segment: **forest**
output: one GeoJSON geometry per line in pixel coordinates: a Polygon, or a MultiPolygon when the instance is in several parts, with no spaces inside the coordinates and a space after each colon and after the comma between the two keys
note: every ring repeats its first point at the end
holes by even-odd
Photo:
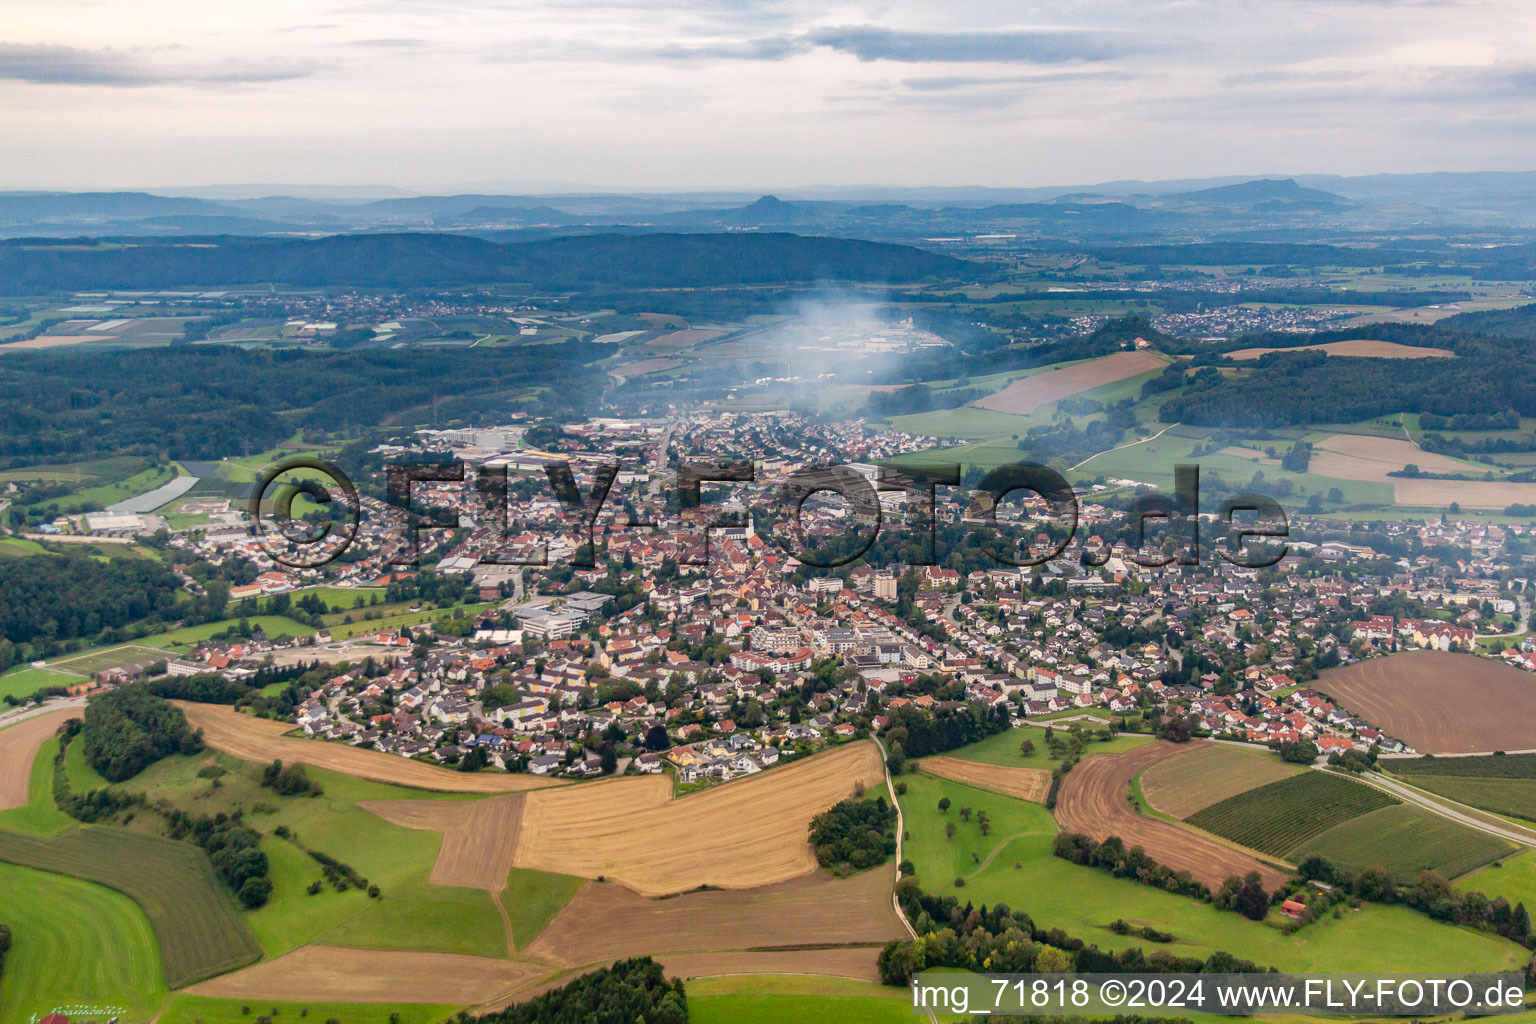
{"type": "Polygon", "coordinates": [[[91,244],[91,240],[75,239],[59,245],[0,243],[0,276],[15,294],[106,288],[143,289],[278,282],[297,287],[337,286],[411,288],[498,282],[524,283],[531,289],[685,287],[818,281],[912,282],[934,277],[989,276],[982,266],[909,246],[860,240],[767,233],[605,234],[503,244],[469,236],[413,233],[337,235],[315,240],[301,240],[219,236],[186,242],[144,242],[124,247],[91,244]]]}
{"type": "Polygon", "coordinates": [[[120,782],[131,778],[159,759],[175,754],[190,755],[203,749],[201,733],[192,731],[183,712],[165,699],[155,696],[142,686],[122,686],[92,697],[86,708],[82,733],[83,750],[87,762],[109,782],[120,782]]]}
{"type": "Polygon", "coordinates": [[[181,583],[168,566],[154,559],[114,559],[103,563],[87,555],[62,554],[45,558],[0,558],[0,592],[6,596],[0,603],[0,637],[14,644],[95,637],[104,630],[124,627],[153,617],[176,618],[181,583]]]}

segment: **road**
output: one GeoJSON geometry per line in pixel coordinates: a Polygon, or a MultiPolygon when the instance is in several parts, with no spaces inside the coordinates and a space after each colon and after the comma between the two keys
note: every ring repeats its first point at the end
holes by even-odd
{"type": "Polygon", "coordinates": [[[83,696],[65,699],[54,699],[36,707],[24,710],[17,710],[13,709],[0,714],[0,727],[9,726],[36,716],[70,708],[84,708],[86,700],[83,696]]]}
{"type": "MultiPolygon", "coordinates": [[[[895,857],[896,865],[894,882],[899,884],[901,878],[901,870],[903,843],[905,833],[903,813],[895,791],[894,784],[889,768],[887,752],[879,737],[875,735],[874,739],[880,752],[885,779],[891,803],[897,814],[896,834],[897,842],[895,857]]],[[[905,914],[895,892],[893,883],[891,898],[893,908],[900,922],[913,939],[919,938],[917,933],[905,914]]],[[[930,1008],[927,1013],[932,1024],[937,1024],[937,1014],[930,1008]]]]}
{"type": "Polygon", "coordinates": [[[666,472],[668,465],[667,454],[673,434],[679,424],[675,421],[668,424],[661,440],[649,490],[650,495],[653,499],[659,497],[666,477],[666,472]]]}
{"type": "MultiPolygon", "coordinates": [[[[1536,847],[1536,834],[1513,830],[1514,826],[1504,828],[1455,809],[1449,802],[1430,798],[1422,792],[1394,780],[1371,774],[1363,773],[1354,777],[1363,783],[1413,805],[1422,808],[1449,820],[1481,832],[1527,847],[1536,847]]],[[[1325,770],[1323,766],[1313,765],[1315,770],[1325,770]]]]}

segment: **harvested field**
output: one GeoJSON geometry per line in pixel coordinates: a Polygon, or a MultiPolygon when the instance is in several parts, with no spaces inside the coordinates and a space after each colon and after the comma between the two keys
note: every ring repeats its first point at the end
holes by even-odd
{"type": "Polygon", "coordinates": [[[1287,878],[1283,872],[1230,845],[1173,824],[1138,814],[1125,794],[1136,775],[1160,761],[1184,753],[1187,747],[1159,741],[1123,754],[1089,756],[1066,774],[1059,789],[1055,814],[1064,829],[1085,834],[1099,842],[1115,834],[1129,847],[1141,846],[1150,857],[1176,871],[1185,869],[1196,879],[1214,890],[1228,877],[1258,871],[1267,889],[1277,888],[1287,878]]]}
{"type": "Polygon", "coordinates": [[[1454,502],[1464,507],[1502,509],[1511,504],[1536,502],[1536,483],[1469,480],[1444,480],[1396,477],[1388,475],[1411,464],[1428,473],[1479,476],[1484,470],[1447,457],[1426,451],[1407,439],[1339,434],[1316,443],[1308,472],[1339,479],[1393,484],[1395,504],[1408,506],[1447,507],[1454,502]]]}
{"type": "Polygon", "coordinates": [[[998,766],[936,755],[919,761],[921,769],[939,777],[1038,803],[1043,803],[1050,787],[1051,773],[1044,769],[998,766]]]}
{"type": "Polygon", "coordinates": [[[1260,449],[1242,446],[1229,446],[1219,450],[1218,454],[1222,454],[1257,461],[1266,465],[1279,465],[1281,460],[1272,458],[1260,449]]]}
{"type": "Polygon", "coordinates": [[[286,955],[191,987],[189,994],[229,998],[311,1002],[479,1004],[505,997],[549,972],[546,965],[457,954],[351,949],[310,944],[286,955]]]}
{"type": "Polygon", "coordinates": [[[657,957],[669,977],[693,978],[748,974],[759,975],[790,974],[820,975],[878,982],[878,946],[864,947],[802,950],[665,954],[657,957]]]}
{"type": "Polygon", "coordinates": [[[1226,353],[1233,360],[1250,360],[1275,351],[1293,352],[1322,350],[1332,356],[1362,357],[1401,359],[1442,358],[1454,357],[1454,352],[1442,348],[1410,346],[1385,341],[1362,339],[1349,340],[1295,348],[1246,348],[1226,353]]]}
{"type": "Polygon", "coordinates": [[[52,348],[73,346],[78,344],[102,340],[102,335],[41,335],[34,338],[18,341],[0,343],[0,353],[7,351],[48,349],[52,348]]]}
{"type": "Polygon", "coordinates": [[[1536,750],[1536,677],[1505,663],[1465,654],[1430,651],[1410,651],[1323,671],[1314,686],[1349,710],[1422,752],[1438,754],[1536,750]]]}
{"type": "Polygon", "coordinates": [[[514,865],[594,878],[600,875],[619,881],[647,896],[683,892],[705,884],[726,888],[750,888],[779,882],[813,871],[817,866],[807,839],[808,822],[815,815],[852,794],[858,781],[870,786],[883,784],[883,769],[875,744],[866,741],[844,745],[796,763],[677,800],[670,799],[670,782],[660,777],[621,779],[527,794],[514,865]]]}
{"type": "Polygon", "coordinates": [[[646,347],[661,351],[679,351],[723,336],[726,331],[705,329],[688,329],[675,331],[662,335],[646,343],[646,347]]]}
{"type": "Polygon", "coordinates": [[[443,840],[429,879],[433,885],[459,886],[497,891],[506,886],[521,819],[524,795],[509,794],[471,802],[432,800],[361,801],[360,806],[395,824],[410,828],[443,832],[443,840]]]}
{"type": "Polygon", "coordinates": [[[873,869],[844,880],[821,872],[750,890],[706,890],[664,899],[646,898],[619,884],[588,882],[527,949],[529,955],[575,965],[638,955],[771,947],[776,945],[880,943],[906,935],[892,909],[890,873],[885,869],[873,869]]]}
{"type": "Polygon", "coordinates": [[[1142,774],[1140,782],[1143,797],[1156,810],[1180,819],[1185,819],[1204,808],[1250,789],[1287,778],[1306,769],[1300,766],[1287,764],[1270,752],[1222,744],[1203,744],[1185,749],[1177,756],[1166,758],[1151,766],[1142,774]]]}
{"type": "Polygon", "coordinates": [[[1160,370],[1167,364],[1151,351],[1139,350],[1117,353],[1074,365],[1018,379],[998,392],[975,401],[972,406],[1000,412],[1028,415],[1046,404],[1077,393],[1144,373],[1160,370]]]}
{"type": "Polygon", "coordinates": [[[654,358],[613,366],[608,373],[624,378],[633,378],[652,373],[663,372],[683,365],[684,360],[665,358],[654,358]]]}
{"type": "Polygon", "coordinates": [[[1401,479],[1394,482],[1394,500],[1397,505],[1418,507],[1447,508],[1454,503],[1465,508],[1502,510],[1513,504],[1536,504],[1536,483],[1516,482],[1401,479]]]}
{"type": "Polygon", "coordinates": [[[321,740],[310,740],[284,735],[294,727],[290,724],[241,714],[226,706],[176,701],[194,727],[203,730],[206,744],[251,762],[266,763],[277,757],[287,762],[300,762],[362,778],[433,791],[485,793],[511,792],[562,785],[561,781],[528,775],[504,773],[463,773],[391,755],[321,740]]]}
{"type": "Polygon", "coordinates": [[[82,709],[71,708],[37,716],[0,730],[0,811],[26,806],[28,802],[31,771],[39,749],[69,717],[82,717],[82,709]]]}
{"type": "Polygon", "coordinates": [[[1407,439],[1348,434],[1337,434],[1316,443],[1308,468],[1311,473],[1349,480],[1396,483],[1403,478],[1390,477],[1389,473],[1403,470],[1407,464],[1417,465],[1422,471],[1436,473],[1470,473],[1466,465],[1451,458],[1426,451],[1407,439]]]}

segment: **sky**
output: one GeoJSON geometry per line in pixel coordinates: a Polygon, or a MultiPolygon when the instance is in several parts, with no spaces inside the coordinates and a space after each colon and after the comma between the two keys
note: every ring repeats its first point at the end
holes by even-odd
{"type": "Polygon", "coordinates": [[[0,188],[142,188],[227,183],[387,184],[421,192],[490,185],[489,190],[755,189],[839,185],[1014,187],[1267,173],[1366,173],[1536,169],[1536,3],[1523,0],[1096,0],[1080,2],[706,0],[563,3],[475,0],[71,0],[5,0],[0,27],[0,188]]]}

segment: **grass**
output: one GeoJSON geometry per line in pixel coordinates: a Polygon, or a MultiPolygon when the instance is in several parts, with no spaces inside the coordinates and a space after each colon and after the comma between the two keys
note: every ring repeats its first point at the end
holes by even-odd
{"type": "Polygon", "coordinates": [[[1026,912],[1042,927],[1056,927],[1108,951],[1145,944],[1144,940],[1116,935],[1107,926],[1117,918],[1171,932],[1177,937],[1168,950],[1179,956],[1207,956],[1219,949],[1264,965],[1294,971],[1394,973],[1445,970],[1523,969],[1530,952],[1507,940],[1434,921],[1405,907],[1373,905],[1313,924],[1293,935],[1189,899],[1062,860],[1051,853],[1057,825],[1043,807],[917,773],[902,776],[909,790],[901,799],[910,838],[903,847],[926,891],[980,904],[1003,903],[1026,912]],[[990,837],[956,819],[958,806],[986,809],[995,826],[990,837]],[[942,834],[945,817],[960,826],[952,843],[942,834]],[[953,803],[946,817],[936,809],[939,796],[948,796],[953,803]],[[965,887],[954,887],[956,876],[965,877],[965,887]]]}
{"type": "Polygon", "coordinates": [[[1173,818],[1184,818],[1226,797],[1244,792],[1255,787],[1284,779],[1306,770],[1303,766],[1287,764],[1273,753],[1260,748],[1227,744],[1206,744],[1195,751],[1159,762],[1144,770],[1138,778],[1138,789],[1146,794],[1149,804],[1155,804],[1173,818]]]}
{"type": "Polygon", "coordinates": [[[1527,851],[1483,868],[1456,881],[1454,887],[1461,890],[1480,891],[1492,899],[1502,896],[1512,904],[1524,903],[1529,910],[1536,907],[1536,851],[1527,851]]]}
{"type": "Polygon", "coordinates": [[[565,907],[584,883],[585,879],[573,876],[527,869],[513,868],[510,873],[507,886],[499,896],[511,923],[513,937],[517,948],[521,950],[536,939],[559,911],[565,907]]]}
{"type": "Polygon", "coordinates": [[[1514,818],[1536,821],[1536,780],[1415,775],[1410,777],[1412,785],[1473,807],[1514,818]]]}
{"type": "Polygon", "coordinates": [[[59,743],[58,738],[51,738],[43,743],[33,763],[29,780],[29,800],[25,806],[0,812],[0,828],[36,836],[51,836],[72,827],[76,822],[58,808],[53,798],[52,784],[54,765],[59,743]]]}
{"type": "Polygon", "coordinates": [[[167,980],[172,987],[180,987],[258,960],[261,951],[224,886],[218,881],[205,854],[192,845],[111,826],[81,826],[45,839],[13,833],[0,833],[0,859],[105,885],[126,895],[141,907],[157,937],[167,980]]]}
{"type": "MultiPolygon", "coordinates": [[[[188,646],[200,643],[239,624],[240,619],[227,619],[221,621],[182,628],[145,638],[146,642],[157,647],[188,646]]],[[[315,632],[314,628],[283,616],[271,615],[251,616],[245,620],[253,629],[260,627],[270,639],[282,636],[295,637],[307,636],[315,632]]]]}
{"type": "Polygon", "coordinates": [[[1398,803],[1393,798],[1371,787],[1328,773],[1313,771],[1246,791],[1207,807],[1187,818],[1191,825],[1272,856],[1286,857],[1290,851],[1300,849],[1327,830],[1369,812],[1398,803]]]}
{"type": "Polygon", "coordinates": [[[64,763],[65,773],[71,792],[80,793],[110,786],[110,782],[102,776],[85,761],[83,742],[71,743],[66,752],[64,763]]]}
{"type": "MultiPolygon", "coordinates": [[[[1032,767],[1050,770],[1061,762],[1050,753],[1044,729],[1027,727],[1007,730],[962,748],[948,752],[948,756],[975,762],[1011,767],[1032,767]],[[1027,757],[1021,755],[1020,746],[1024,739],[1032,740],[1035,750],[1027,757]]],[[[1106,742],[1087,741],[1082,756],[1124,753],[1152,741],[1152,734],[1119,734],[1106,742]]],[[[1053,729],[1059,735],[1069,730],[1069,726],[1053,729]]]]}
{"type": "Polygon", "coordinates": [[[363,948],[400,949],[506,956],[504,929],[491,895],[481,890],[430,885],[428,879],[442,839],[439,833],[399,827],[356,805],[360,801],[399,799],[473,799],[463,795],[430,793],[359,779],[307,765],[308,776],[322,787],[321,797],[279,797],[258,785],[258,767],[223,754],[169,757],[155,763],[123,787],[147,792],[151,799],[163,797],[197,815],[247,809],[249,824],[265,835],[261,848],[268,854],[274,890],[267,904],[243,915],[267,956],[278,956],[311,942],[363,948]],[[320,867],[304,850],[272,834],[281,825],[293,830],[302,846],[345,860],[382,891],[378,901],[355,889],[339,892],[327,885],[311,897],[306,887],[322,877],[320,867]],[[196,774],[211,758],[227,771],[216,785],[196,774]]]}
{"type": "Polygon", "coordinates": [[[1455,878],[1514,851],[1510,843],[1457,824],[1419,808],[1401,804],[1384,807],[1330,828],[1293,851],[1292,860],[1317,852],[1334,861],[1358,869],[1382,866],[1400,880],[1414,880],[1422,869],[1429,868],[1448,878],[1455,878]]]}
{"type": "Polygon", "coordinates": [[[70,1005],[116,1008],[135,1019],[147,1019],[166,996],[166,985],[154,934],[143,912],[129,898],[108,888],[56,874],[0,862],[0,919],[13,931],[13,945],[5,961],[4,980],[0,987],[0,1020],[19,1023],[70,1005]]]}
{"type": "Polygon", "coordinates": [[[158,1018],[158,1024],[251,1024],[257,1015],[275,1015],[272,1019],[280,1021],[306,1021],[315,1024],[334,1018],[345,1024],[392,1024],[397,1014],[399,1024],[437,1024],[453,1016],[456,1007],[425,1004],[282,1002],[229,999],[178,994],[173,996],[158,1018]],[[241,1012],[248,1006],[250,1013],[241,1012]]]}
{"type": "Polygon", "coordinates": [[[43,687],[67,686],[81,681],[80,677],[49,669],[35,669],[28,667],[17,667],[0,675],[0,700],[7,696],[13,696],[17,698],[27,698],[43,687]]]}
{"type": "Polygon", "coordinates": [[[807,1022],[838,1022],[844,1024],[895,1024],[914,1020],[908,989],[840,978],[763,975],[700,979],[688,982],[689,1024],[779,1024],[784,1021],[807,1022]]]}
{"type": "Polygon", "coordinates": [[[1383,765],[1393,774],[1412,778],[1415,784],[1419,784],[1418,776],[1429,776],[1497,779],[1515,779],[1536,780],[1536,754],[1496,754],[1494,755],[1454,758],[1436,758],[1432,757],[1391,759],[1383,765]]]}

